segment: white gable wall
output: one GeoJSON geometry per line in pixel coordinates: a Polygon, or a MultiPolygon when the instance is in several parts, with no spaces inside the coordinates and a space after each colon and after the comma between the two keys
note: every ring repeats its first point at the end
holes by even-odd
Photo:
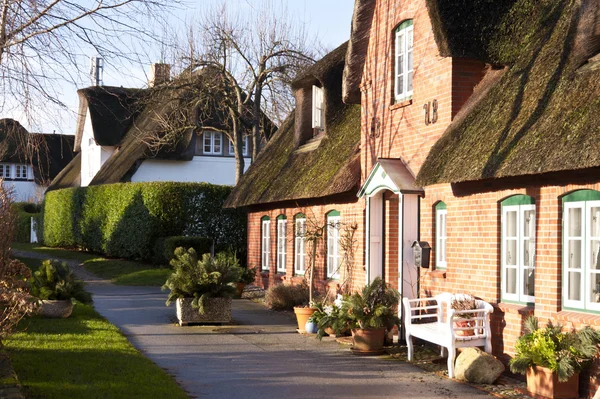
{"type": "MultiPolygon", "coordinates": [[[[204,182],[221,185],[235,185],[235,158],[229,157],[203,156],[196,156],[190,161],[147,160],[144,160],[131,179],[132,182],[166,181],[183,182],[204,182]]],[[[245,158],[245,172],[251,164],[251,158],[245,158]]]]}
{"type": "Polygon", "coordinates": [[[93,128],[91,123],[91,119],[88,112],[86,116],[81,143],[81,186],[88,186],[92,179],[97,174],[101,167],[110,157],[115,151],[116,147],[112,146],[100,146],[95,143],[93,132],[93,128]]]}

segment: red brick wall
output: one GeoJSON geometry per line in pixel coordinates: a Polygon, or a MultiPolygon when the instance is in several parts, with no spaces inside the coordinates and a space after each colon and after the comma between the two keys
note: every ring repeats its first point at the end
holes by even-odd
{"type": "MultiPolygon", "coordinates": [[[[342,266],[341,278],[334,281],[326,278],[326,235],[317,248],[315,280],[315,286],[321,293],[325,293],[328,285],[332,291],[341,289],[344,281],[349,280],[348,286],[350,290],[357,289],[363,286],[365,281],[364,260],[364,220],[365,200],[358,200],[352,203],[333,203],[325,205],[313,205],[300,207],[251,209],[248,216],[248,264],[253,267],[261,268],[261,218],[268,215],[271,221],[270,228],[270,271],[260,273],[257,277],[256,283],[265,289],[278,283],[299,284],[303,281],[303,276],[295,276],[294,269],[294,244],[294,218],[299,213],[305,214],[307,219],[307,227],[312,223],[323,227],[327,222],[326,214],[332,210],[340,211],[341,232],[350,231],[352,225],[358,226],[354,233],[354,263],[351,268],[351,275],[347,280],[344,272],[346,268],[342,266]],[[277,263],[277,225],[276,220],[279,215],[287,216],[286,261],[286,273],[277,273],[276,267],[277,263]]],[[[308,253],[310,249],[306,243],[306,266],[309,267],[309,260],[308,253]]]]}

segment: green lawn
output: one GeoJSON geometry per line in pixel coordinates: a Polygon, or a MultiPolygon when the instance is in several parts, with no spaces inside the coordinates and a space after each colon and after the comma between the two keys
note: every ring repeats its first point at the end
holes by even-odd
{"type": "MultiPolygon", "coordinates": [[[[40,254],[46,255],[50,258],[54,258],[74,260],[84,263],[84,268],[99,277],[111,280],[115,285],[142,286],[162,286],[171,272],[171,269],[148,264],[142,262],[117,259],[108,259],[94,254],[73,250],[69,250],[45,247],[34,244],[12,243],[13,249],[34,252],[40,254]]],[[[41,262],[40,260],[20,257],[18,258],[22,261],[34,271],[38,269],[41,262]]]]}
{"type": "Polygon", "coordinates": [[[89,306],[77,304],[71,317],[67,319],[44,319],[36,316],[26,321],[24,332],[17,333],[8,341],[6,347],[27,398],[188,398],[185,393],[170,376],[131,346],[118,329],[103,318],[89,306]]]}

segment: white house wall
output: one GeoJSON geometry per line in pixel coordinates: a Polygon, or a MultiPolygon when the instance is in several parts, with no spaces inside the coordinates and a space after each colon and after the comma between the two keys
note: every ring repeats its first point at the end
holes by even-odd
{"type": "Polygon", "coordinates": [[[97,174],[101,167],[110,157],[115,151],[116,147],[112,146],[98,146],[93,139],[93,130],[89,113],[86,115],[81,144],[81,186],[88,186],[92,179],[97,174]]]}
{"type": "MultiPolygon", "coordinates": [[[[164,181],[185,182],[204,182],[221,185],[235,185],[235,158],[226,157],[204,156],[196,156],[190,161],[144,160],[131,179],[132,182],[164,181]]],[[[249,166],[251,161],[250,158],[245,158],[245,172],[249,166]]]]}
{"type": "Polygon", "coordinates": [[[2,186],[6,189],[10,190],[12,195],[13,201],[18,202],[41,202],[43,198],[45,187],[41,186],[37,184],[33,181],[4,181],[2,186]]]}

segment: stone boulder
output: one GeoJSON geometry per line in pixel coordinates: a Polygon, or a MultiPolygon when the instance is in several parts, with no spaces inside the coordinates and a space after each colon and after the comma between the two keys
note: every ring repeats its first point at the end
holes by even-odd
{"type": "Polygon", "coordinates": [[[455,378],[461,380],[479,384],[491,384],[504,372],[505,368],[502,362],[497,359],[493,356],[477,348],[465,348],[458,356],[455,363],[455,378]]]}

